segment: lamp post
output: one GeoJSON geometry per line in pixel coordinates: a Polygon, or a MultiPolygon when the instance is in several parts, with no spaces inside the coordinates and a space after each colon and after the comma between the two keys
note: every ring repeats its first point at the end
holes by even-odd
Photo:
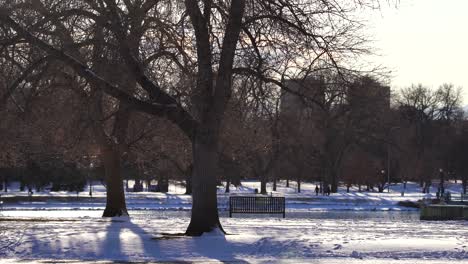
{"type": "Polygon", "coordinates": [[[90,161],[88,173],[89,189],[89,196],[92,197],[92,181],[90,176],[90,172],[94,165],[92,161],[90,161]]]}
{"type": "Polygon", "coordinates": [[[387,147],[387,183],[388,181],[387,191],[389,194],[390,190],[390,144],[388,144],[387,147]]]}

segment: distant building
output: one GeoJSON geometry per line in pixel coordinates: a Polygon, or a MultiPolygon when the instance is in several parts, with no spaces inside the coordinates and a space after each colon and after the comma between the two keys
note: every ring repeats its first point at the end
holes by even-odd
{"type": "MultiPolygon", "coordinates": [[[[328,88],[324,79],[319,77],[300,80],[295,79],[285,81],[286,89],[282,90],[280,109],[280,139],[281,158],[277,165],[275,174],[295,178],[299,177],[303,179],[308,178],[318,179],[322,177],[321,173],[327,169],[323,167],[324,159],[330,158],[330,150],[325,149],[327,144],[335,146],[336,137],[340,136],[343,129],[350,129],[340,126],[356,126],[362,129],[373,129],[377,127],[376,131],[367,131],[373,135],[378,136],[386,121],[390,110],[390,88],[369,77],[362,77],[353,82],[342,87],[337,87],[337,91],[333,91],[332,87],[328,88]],[[334,92],[338,94],[342,93],[341,98],[332,104],[328,102],[327,94],[334,92]],[[353,122],[335,123],[339,120],[350,120],[353,122]]],[[[361,144],[355,141],[354,144],[361,144]]]]}
{"type": "Polygon", "coordinates": [[[390,87],[383,85],[377,81],[369,77],[362,77],[351,84],[348,89],[347,94],[347,101],[352,105],[357,107],[361,107],[366,106],[376,109],[384,111],[388,111],[390,107],[390,87]]]}
{"type": "Polygon", "coordinates": [[[303,80],[296,79],[292,80],[286,80],[285,85],[288,90],[282,90],[281,97],[280,112],[283,117],[295,119],[301,117],[310,116],[311,112],[318,113],[325,102],[325,84],[323,80],[318,78],[310,78],[303,80]]]}
{"type": "Polygon", "coordinates": [[[284,177],[296,180],[309,178],[313,175],[317,175],[313,171],[315,167],[311,161],[310,154],[318,151],[322,144],[323,132],[321,121],[324,115],[323,107],[325,103],[325,82],[320,78],[309,78],[304,80],[289,80],[285,81],[286,89],[282,90],[280,105],[280,160],[276,166],[275,173],[284,177]]]}

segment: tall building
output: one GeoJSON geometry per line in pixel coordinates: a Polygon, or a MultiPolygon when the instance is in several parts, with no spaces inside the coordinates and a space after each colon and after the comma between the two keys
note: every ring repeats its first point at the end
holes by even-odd
{"type": "Polygon", "coordinates": [[[388,111],[390,107],[390,87],[383,85],[377,81],[369,77],[362,77],[351,84],[347,92],[347,98],[349,103],[353,106],[359,107],[370,106],[374,109],[376,109],[380,112],[381,111],[388,111]]]}
{"type": "Polygon", "coordinates": [[[281,95],[280,111],[282,116],[295,119],[299,117],[304,117],[305,115],[309,115],[313,112],[318,112],[325,102],[325,82],[320,78],[308,78],[304,80],[293,79],[284,81],[288,90],[283,89],[281,95]]]}
{"type": "Polygon", "coordinates": [[[370,143],[370,139],[359,137],[359,133],[363,131],[372,138],[380,137],[385,134],[385,126],[390,110],[390,88],[369,77],[362,77],[351,83],[345,83],[341,86],[330,83],[328,88],[323,78],[310,78],[303,80],[288,80],[284,83],[287,88],[282,91],[280,109],[281,137],[280,146],[282,158],[279,163],[277,171],[278,175],[287,175],[293,178],[299,177],[304,179],[304,174],[308,177],[317,179],[322,177],[324,171],[339,170],[340,165],[333,160],[351,143],[355,145],[366,144],[370,143]],[[333,103],[327,102],[333,97],[332,92],[336,96],[333,103]],[[328,166],[339,166],[334,168],[323,167],[328,166]]]}
{"type": "Polygon", "coordinates": [[[284,175],[296,180],[308,178],[313,174],[314,166],[311,158],[311,153],[315,153],[322,146],[323,130],[321,127],[321,121],[324,113],[323,106],[325,103],[325,84],[322,78],[310,78],[303,80],[288,80],[284,82],[287,88],[282,90],[280,105],[280,158],[275,170],[276,175],[284,175]]]}

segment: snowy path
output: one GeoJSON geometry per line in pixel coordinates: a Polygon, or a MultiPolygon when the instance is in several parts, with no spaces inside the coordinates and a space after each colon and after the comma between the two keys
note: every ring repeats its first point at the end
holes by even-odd
{"type": "Polygon", "coordinates": [[[232,235],[222,236],[205,236],[198,238],[188,238],[156,239],[163,233],[183,232],[189,221],[187,213],[178,216],[162,214],[158,217],[145,217],[137,215],[127,221],[113,221],[96,217],[76,217],[34,218],[2,217],[0,223],[0,260],[12,262],[18,259],[66,260],[155,261],[243,262],[258,263],[284,262],[291,263],[393,263],[426,263],[468,263],[468,221],[429,222],[416,220],[411,218],[395,219],[376,218],[362,219],[299,218],[294,219],[262,218],[221,218],[224,228],[232,235]]]}

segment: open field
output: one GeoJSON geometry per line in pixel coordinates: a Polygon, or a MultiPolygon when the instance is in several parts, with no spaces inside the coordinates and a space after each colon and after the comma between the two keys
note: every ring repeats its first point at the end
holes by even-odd
{"type": "MultiPolygon", "coordinates": [[[[396,202],[407,200],[414,202],[424,197],[431,197],[435,194],[426,195],[419,193],[417,184],[409,183],[405,196],[401,197],[401,186],[391,186],[391,193],[345,191],[329,196],[316,196],[313,190],[316,185],[304,183],[302,193],[295,193],[294,182],[289,189],[282,185],[274,195],[284,195],[287,200],[287,218],[283,219],[276,216],[237,215],[233,218],[227,218],[226,205],[228,196],[220,186],[219,194],[221,221],[229,235],[210,234],[195,238],[166,236],[165,234],[184,232],[189,222],[191,201],[190,196],[184,195],[182,186],[172,186],[167,194],[144,192],[127,194],[131,218],[104,219],[100,217],[104,204],[104,188],[94,185],[95,193],[91,199],[86,193],[42,193],[34,194],[32,199],[12,188],[12,192],[2,195],[5,202],[0,219],[0,257],[2,262],[31,261],[40,263],[62,261],[67,262],[98,261],[189,262],[199,262],[268,263],[273,262],[296,263],[468,263],[468,221],[450,221],[438,222],[420,221],[417,209],[398,206],[396,202]]],[[[244,182],[242,188],[233,188],[233,193],[252,193],[258,182],[244,182]]],[[[448,189],[456,193],[459,186],[452,183],[448,189]]]]}
{"type": "Polygon", "coordinates": [[[468,222],[464,221],[432,222],[418,220],[417,213],[381,212],[363,212],[327,214],[320,212],[283,219],[275,217],[252,217],[221,218],[222,224],[229,235],[209,234],[197,238],[165,236],[166,233],[175,233],[184,231],[189,221],[189,212],[133,212],[131,219],[104,219],[86,212],[79,216],[72,212],[60,211],[62,216],[42,217],[21,217],[7,216],[0,219],[0,224],[2,240],[0,257],[4,259],[74,260],[145,261],[196,261],[268,263],[274,261],[308,262],[321,260],[325,263],[346,260],[366,260],[370,263],[378,263],[383,261],[404,260],[408,263],[443,261],[468,263],[468,222]]]}

